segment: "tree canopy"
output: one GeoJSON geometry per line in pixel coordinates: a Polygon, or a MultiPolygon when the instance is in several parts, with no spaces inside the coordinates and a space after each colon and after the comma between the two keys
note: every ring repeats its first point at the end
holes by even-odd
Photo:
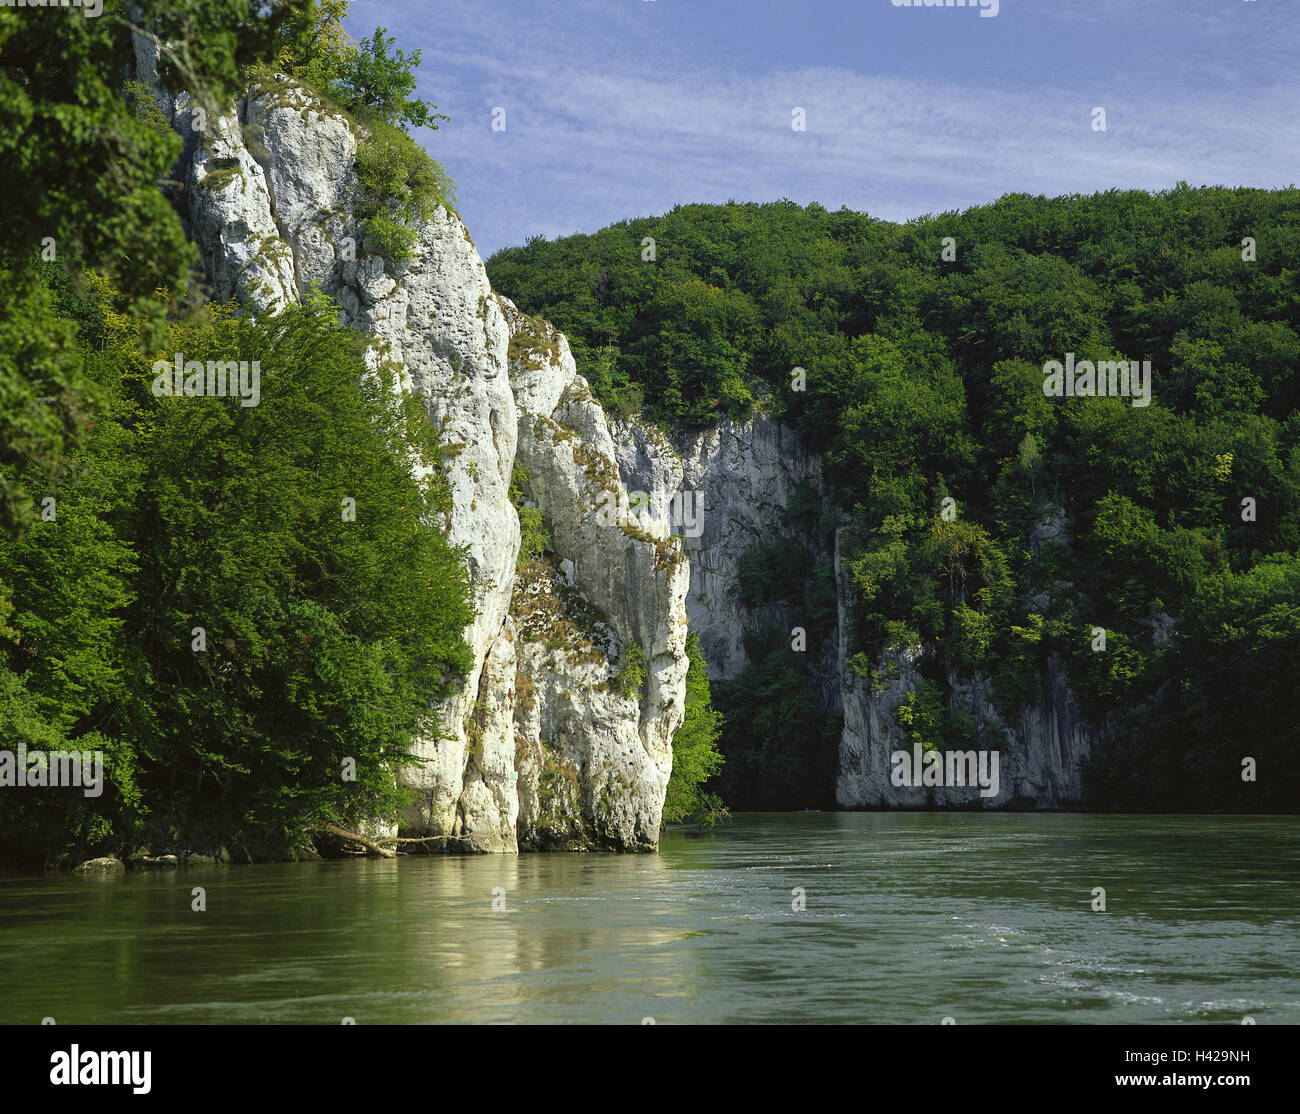
{"type": "MultiPolygon", "coordinates": [[[[823,456],[858,602],[850,654],[868,679],[887,647],[920,646],[925,678],[944,697],[949,667],[991,676],[998,706],[1009,717],[1037,698],[1048,658],[1062,659],[1108,744],[1093,761],[1094,802],[1132,807],[1293,808],[1300,799],[1300,730],[1291,713],[1300,684],[1292,651],[1300,538],[1300,191],[1178,187],[1157,194],[1119,190],[1053,199],[1016,194],[985,206],[893,224],[854,211],[793,203],[693,205],[551,242],[536,237],[487,261],[494,287],[567,333],[580,369],[604,404],[674,428],[763,411],[790,421],[823,456]],[[1045,396],[1044,363],[1067,360],[1152,362],[1152,398],[1045,396]],[[1244,784],[1232,755],[1269,755],[1269,777],[1244,784]],[[1108,649],[1092,649],[1100,627],[1108,649]]],[[[739,699],[715,684],[730,778],[741,777],[740,751],[784,745],[799,772],[814,761],[797,714],[804,699],[767,660],[789,652],[762,640],[739,699]],[[764,714],[788,742],[764,742],[755,733],[764,714]]],[[[812,613],[815,568],[766,542],[744,564],[741,591],[776,592],[812,613]]],[[[938,728],[955,745],[985,729],[945,711],[938,728]]]]}

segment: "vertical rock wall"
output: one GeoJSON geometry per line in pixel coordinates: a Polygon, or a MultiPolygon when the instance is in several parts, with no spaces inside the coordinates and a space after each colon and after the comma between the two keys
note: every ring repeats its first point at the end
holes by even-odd
{"type": "MultiPolygon", "coordinates": [[[[998,792],[985,796],[970,786],[897,786],[892,781],[891,754],[911,748],[897,719],[898,708],[922,685],[918,648],[895,648],[880,657],[872,678],[863,678],[851,667],[856,591],[845,567],[849,536],[840,528],[828,548],[820,527],[803,511],[791,513],[790,500],[797,492],[806,505],[811,492],[827,519],[835,518],[826,497],[820,458],[803,445],[797,433],[776,420],[760,415],[744,423],[722,422],[715,428],[680,438],[673,444],[638,422],[614,424],[619,466],[627,489],[649,494],[649,517],[659,529],[673,528],[668,512],[674,495],[695,490],[703,494],[704,511],[700,536],[686,539],[692,567],[687,609],[713,679],[733,679],[745,666],[744,633],[769,622],[786,629],[802,624],[799,611],[785,606],[747,607],[737,593],[740,562],[753,546],[783,537],[793,539],[807,555],[809,567],[833,567],[838,621],[835,635],[823,646],[809,646],[809,679],[827,714],[844,714],[835,799],[844,808],[1061,808],[1079,804],[1083,799],[1082,769],[1100,731],[1083,718],[1061,663],[1050,660],[1039,678],[1041,696],[1008,721],[994,705],[989,678],[946,669],[949,713],[966,716],[981,728],[976,748],[998,752],[998,792]]],[[[1060,520],[1042,523],[1030,543],[1062,542],[1060,520]]]]}
{"type": "Polygon", "coordinates": [[[440,710],[445,736],[420,742],[422,762],[401,773],[419,799],[400,825],[410,835],[444,836],[452,850],[515,851],[522,845],[654,849],[671,761],[671,741],[684,704],[687,561],[671,544],[627,529],[628,496],[619,479],[604,413],[578,377],[565,338],[495,296],[470,236],[455,213],[441,207],[418,227],[410,262],[394,266],[370,243],[356,214],[361,193],[354,162],[364,135],[288,79],[275,78],[252,89],[229,113],[194,133],[186,98],[159,98],[188,143],[182,208],[217,300],[238,299],[252,314],[274,313],[300,300],[316,285],[339,305],[342,322],[373,339],[367,359],[392,361],[401,371],[402,389],[418,394],[451,451],[445,468],[455,507],[445,527],[450,541],[465,551],[476,617],[465,633],[474,661],[465,682],[440,710]],[[545,515],[554,550],[521,572],[519,518],[508,494],[517,456],[528,470],[527,494],[545,515]],[[639,686],[617,680],[634,641],[646,662],[639,686]]]}

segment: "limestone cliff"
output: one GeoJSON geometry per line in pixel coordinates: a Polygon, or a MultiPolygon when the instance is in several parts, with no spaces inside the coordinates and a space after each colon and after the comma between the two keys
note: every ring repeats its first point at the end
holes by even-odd
{"type": "MultiPolygon", "coordinates": [[[[971,787],[895,786],[891,779],[891,754],[911,749],[897,720],[898,707],[921,685],[917,649],[900,647],[882,656],[871,678],[862,678],[851,666],[856,593],[845,567],[849,537],[839,528],[828,546],[820,524],[836,517],[827,500],[821,462],[789,427],[762,415],[742,424],[725,420],[713,429],[679,437],[674,445],[639,422],[614,423],[620,469],[628,490],[645,493],[647,515],[660,530],[671,528],[674,499],[691,492],[701,493],[705,512],[697,536],[685,536],[692,569],[687,610],[713,678],[733,678],[745,667],[744,631],[770,622],[789,630],[802,624],[798,609],[787,607],[748,607],[741,601],[737,582],[742,558],[754,545],[781,537],[794,539],[811,565],[834,568],[837,631],[823,646],[809,645],[809,679],[827,715],[844,714],[835,799],[845,808],[1000,807],[1062,808],[1078,804],[1083,797],[1082,767],[1100,733],[1082,717],[1063,667],[1052,659],[1039,678],[1041,695],[1008,722],[993,703],[989,678],[946,669],[950,711],[980,725],[979,749],[999,751],[998,791],[986,797],[971,787]],[[796,513],[790,505],[796,493],[802,504],[796,513]]],[[[1058,540],[1060,521],[1042,522],[1031,543],[1058,540]]]]}
{"type": "MultiPolygon", "coordinates": [[[[648,517],[659,527],[680,529],[691,561],[691,580],[687,606],[691,628],[697,635],[713,678],[731,679],[749,663],[743,640],[745,631],[768,623],[787,630],[803,621],[798,609],[783,605],[747,606],[737,588],[741,560],[755,545],[786,537],[804,552],[810,565],[830,565],[833,556],[819,527],[819,516],[832,512],[824,497],[820,459],[805,447],[796,433],[780,422],[762,416],[740,423],[725,419],[715,428],[679,437],[675,446],[641,421],[614,424],[621,475],[630,492],[643,494],[648,517]],[[795,497],[805,498],[814,506],[812,520],[790,513],[795,497]]],[[[830,651],[826,706],[836,708],[839,690],[833,676],[834,642],[809,648],[815,659],[830,651]]]]}
{"type": "MultiPolygon", "coordinates": [[[[339,305],[342,322],[373,339],[369,359],[394,361],[452,451],[445,468],[454,499],[447,536],[464,551],[477,614],[466,634],[474,663],[463,685],[440,711],[445,733],[420,742],[421,763],[401,772],[418,801],[400,823],[405,834],[443,836],[451,849],[590,848],[647,849],[656,846],[674,733],[683,716],[687,617],[715,678],[733,678],[746,666],[745,631],[769,623],[789,630],[804,625],[796,605],[747,606],[737,589],[741,560],[756,544],[784,537],[801,550],[810,566],[834,572],[836,632],[808,646],[809,678],[827,715],[844,715],[836,796],[843,807],[1066,807],[1082,798],[1081,768],[1098,734],[1082,719],[1062,668],[1051,662],[1041,678],[1042,698],[1007,723],[992,705],[987,678],[948,673],[950,711],[967,713],[1001,755],[999,792],[985,799],[967,790],[897,787],[890,780],[889,754],[906,746],[895,713],[920,682],[915,651],[901,647],[884,656],[870,681],[848,666],[855,600],[818,457],[783,423],[764,416],[670,439],[642,422],[609,422],[576,369],[565,337],[494,293],[468,232],[453,211],[440,207],[418,225],[410,261],[394,265],[365,236],[355,161],[363,132],[285,78],[251,89],[227,115],[195,130],[186,97],[157,97],[185,141],[179,202],[217,299],[237,299],[253,313],[274,313],[300,300],[315,284],[339,305]],[[520,569],[520,520],[510,495],[512,477],[543,518],[550,549],[520,569]]],[[[138,71],[148,79],[154,73],[148,48],[139,48],[138,71]]]]}
{"type": "MultiPolygon", "coordinates": [[[[234,298],[255,314],[273,313],[299,301],[315,284],[338,304],[343,323],[372,338],[368,359],[393,361],[401,370],[402,389],[419,395],[450,450],[446,470],[454,501],[447,534],[465,552],[476,616],[466,635],[474,662],[462,688],[441,709],[444,737],[425,739],[417,749],[426,761],[401,773],[419,800],[400,825],[404,834],[445,836],[450,849],[511,852],[523,847],[651,849],[656,846],[675,730],[683,718],[688,562],[672,543],[643,532],[631,518],[604,413],[585,387],[563,336],[494,295],[470,236],[456,214],[441,206],[417,226],[410,261],[394,265],[368,239],[357,213],[362,192],[354,164],[364,133],[285,78],[254,86],[229,113],[196,133],[185,97],[158,99],[187,141],[181,207],[218,300],[234,298]],[[509,491],[517,460],[526,467],[526,496],[543,511],[552,551],[519,571],[520,525],[509,491]]],[[[148,50],[141,50],[140,73],[149,73],[148,50]]]]}

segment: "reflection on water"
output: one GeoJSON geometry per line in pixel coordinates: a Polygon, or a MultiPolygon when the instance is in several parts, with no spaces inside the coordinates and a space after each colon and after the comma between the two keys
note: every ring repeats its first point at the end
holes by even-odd
{"type": "Polygon", "coordinates": [[[904,1022],[1115,1022],[1300,1022],[1300,823],[1294,818],[825,813],[744,815],[713,833],[669,833],[658,856],[552,854],[354,860],[92,876],[0,876],[0,1023],[121,1023],[364,1023],[587,1022],[904,1022]],[[195,885],[206,888],[206,912],[190,910],[195,885]],[[1107,912],[1092,912],[1092,889],[1106,889],[1107,912]]]}

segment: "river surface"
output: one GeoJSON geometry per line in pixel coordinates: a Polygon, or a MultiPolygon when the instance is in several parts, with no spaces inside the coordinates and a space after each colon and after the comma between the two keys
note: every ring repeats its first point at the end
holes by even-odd
{"type": "Polygon", "coordinates": [[[1300,818],[830,812],[740,815],[710,833],[668,832],[658,855],[531,854],[207,867],[103,877],[0,874],[0,1023],[324,1023],[642,1023],[940,1023],[1237,1023],[1249,1015],[1259,1024],[1300,1022],[1300,818]],[[1092,911],[1094,887],[1105,887],[1106,911],[1092,911]],[[191,910],[196,885],[205,889],[206,911],[191,910]]]}

